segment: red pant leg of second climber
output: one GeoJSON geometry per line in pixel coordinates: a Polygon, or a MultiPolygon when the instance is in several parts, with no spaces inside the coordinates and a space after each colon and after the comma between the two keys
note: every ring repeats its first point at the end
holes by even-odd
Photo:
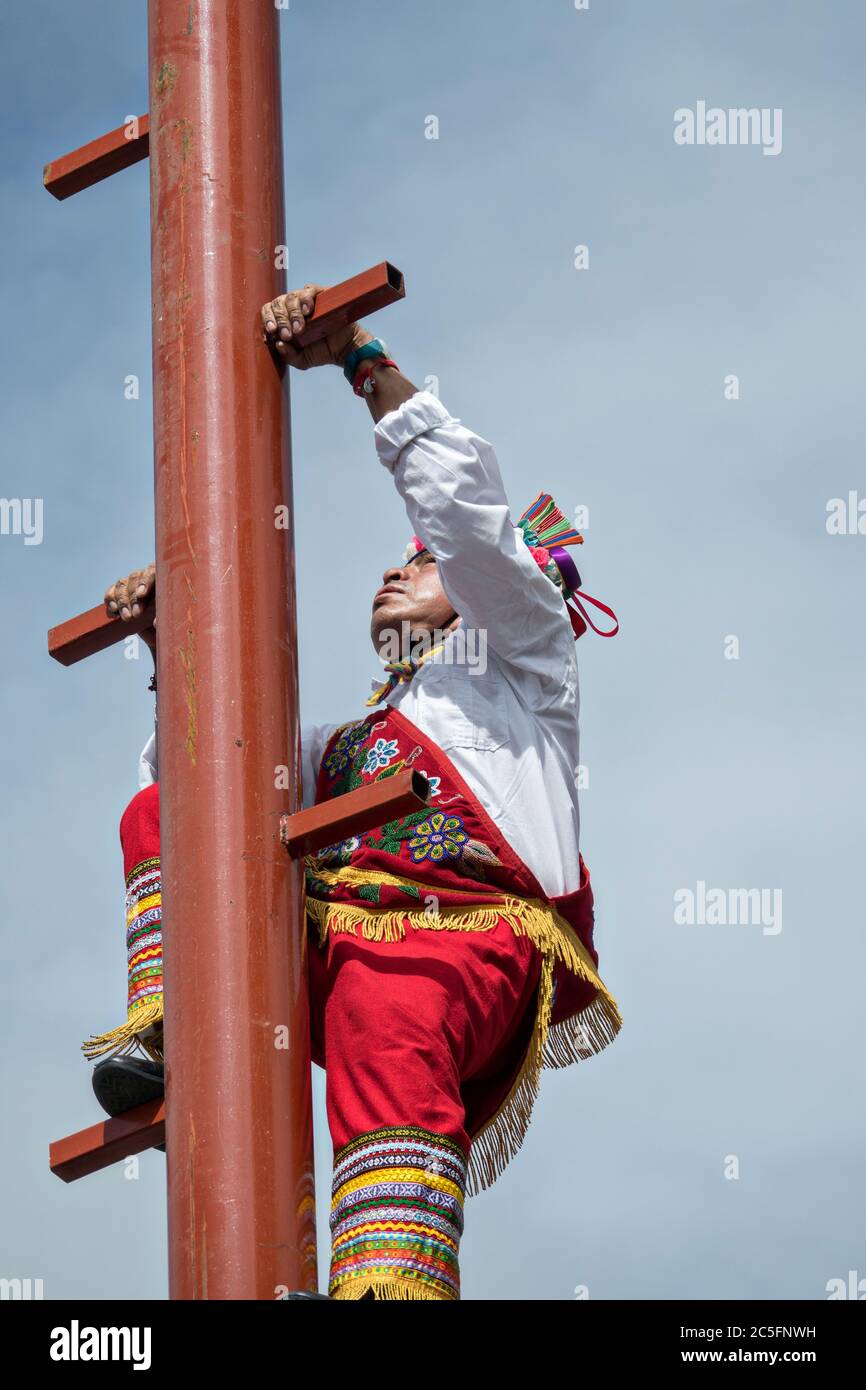
{"type": "Polygon", "coordinates": [[[120,825],[126,893],[125,936],[128,966],[127,1021],[111,1031],[91,1038],[82,1048],[88,1057],[128,1053],[140,1047],[156,1060],[162,1060],[161,1027],[163,1016],[162,922],[160,856],[159,784],[154,782],[134,797],[123,814],[120,825]]]}

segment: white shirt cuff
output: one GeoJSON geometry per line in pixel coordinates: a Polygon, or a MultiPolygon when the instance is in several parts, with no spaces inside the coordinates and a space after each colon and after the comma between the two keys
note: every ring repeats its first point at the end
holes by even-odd
{"type": "Polygon", "coordinates": [[[401,451],[417,437],[438,426],[459,423],[432,393],[423,390],[417,392],[394,410],[387,413],[375,426],[374,434],[376,447],[380,461],[393,473],[401,451]]]}

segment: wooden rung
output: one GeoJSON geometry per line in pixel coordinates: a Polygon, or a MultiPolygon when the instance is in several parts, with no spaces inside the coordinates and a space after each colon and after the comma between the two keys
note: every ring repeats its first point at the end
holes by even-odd
{"type": "Polygon", "coordinates": [[[137,135],[131,134],[129,122],[44,166],[43,174],[44,187],[56,198],[62,200],[148,157],[149,153],[149,115],[145,114],[137,118],[137,135]]]}
{"type": "Polygon", "coordinates": [[[337,328],[364,317],[405,297],[404,279],[401,272],[389,262],[384,261],[335,286],[323,289],[317,297],[314,313],[310,317],[302,334],[292,339],[295,345],[308,346],[326,336],[337,328]]]}
{"type": "Polygon", "coordinates": [[[50,1170],[64,1181],[69,1182],[109,1166],[129,1156],[137,1154],[165,1142],[165,1100],[157,1099],[145,1103],[115,1118],[110,1118],[50,1144],[49,1149],[50,1170]]]}
{"type": "Polygon", "coordinates": [[[419,772],[407,770],[390,777],[382,779],[292,815],[283,816],[280,823],[281,839],[293,857],[301,857],[350,836],[376,827],[428,805],[429,781],[419,772]]]}
{"type": "Polygon", "coordinates": [[[153,608],[148,609],[137,618],[125,621],[116,615],[108,615],[104,605],[100,605],[50,629],[48,633],[48,654],[66,667],[74,664],[146,629],[153,621],[153,608]]]}

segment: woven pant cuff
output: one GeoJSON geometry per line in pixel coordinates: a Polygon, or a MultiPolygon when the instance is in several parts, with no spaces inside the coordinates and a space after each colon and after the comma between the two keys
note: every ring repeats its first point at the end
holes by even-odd
{"type": "Polygon", "coordinates": [[[332,1257],[329,1293],[335,1300],[359,1300],[370,1288],[379,1299],[459,1299],[458,1244],[462,1233],[467,1161],[461,1146],[451,1139],[414,1126],[383,1128],[358,1137],[335,1153],[331,1219],[332,1257]]]}

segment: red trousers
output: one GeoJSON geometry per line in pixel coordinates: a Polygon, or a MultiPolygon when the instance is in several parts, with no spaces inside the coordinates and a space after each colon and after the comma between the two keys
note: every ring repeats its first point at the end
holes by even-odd
{"type": "MultiPolygon", "coordinates": [[[[473,1136],[498,1110],[514,1082],[533,1032],[541,957],[535,946],[502,921],[491,931],[407,930],[403,940],[377,943],[349,933],[332,934],[322,947],[312,925],[308,934],[312,1060],[325,1068],[327,1117],[334,1148],[331,1293],[336,1298],[359,1298],[371,1288],[377,1298],[459,1298],[458,1252],[469,1154],[473,1136]]],[[[159,854],[158,788],[153,786],[135,796],[120,824],[126,874],[159,854]]]]}
{"type": "Polygon", "coordinates": [[[391,1125],[415,1124],[451,1138],[468,1154],[472,1138],[503,1101],[528,1044],[535,1015],[533,1004],[539,976],[540,955],[527,937],[517,937],[506,922],[487,932],[408,929],[402,941],[372,942],[351,934],[335,935],[321,948],[310,931],[309,961],[312,1059],[325,1068],[329,1128],[337,1151],[361,1133],[391,1125]]]}

